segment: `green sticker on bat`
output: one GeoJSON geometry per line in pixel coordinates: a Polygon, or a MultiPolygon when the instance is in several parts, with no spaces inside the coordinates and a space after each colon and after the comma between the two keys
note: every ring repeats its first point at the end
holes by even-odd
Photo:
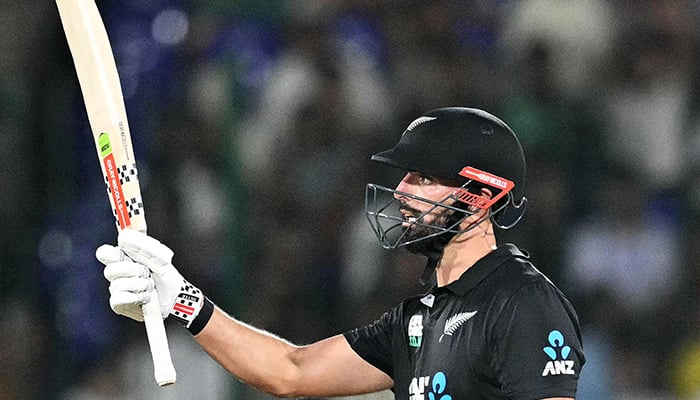
{"type": "Polygon", "coordinates": [[[111,143],[110,144],[109,134],[106,132],[101,132],[98,138],[98,144],[100,148],[100,153],[103,158],[105,157],[112,152],[111,143]]]}

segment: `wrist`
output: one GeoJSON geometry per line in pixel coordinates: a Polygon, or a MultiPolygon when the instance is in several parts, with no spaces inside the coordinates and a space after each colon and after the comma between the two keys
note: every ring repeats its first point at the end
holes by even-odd
{"type": "Polygon", "coordinates": [[[195,336],[201,332],[207,324],[211,318],[213,314],[214,310],[214,305],[208,298],[204,297],[203,305],[198,314],[193,320],[187,328],[192,335],[195,336]]]}
{"type": "Polygon", "coordinates": [[[205,297],[201,290],[185,280],[181,278],[181,284],[172,305],[168,311],[168,315],[186,328],[189,328],[204,306],[205,302],[205,297]]]}

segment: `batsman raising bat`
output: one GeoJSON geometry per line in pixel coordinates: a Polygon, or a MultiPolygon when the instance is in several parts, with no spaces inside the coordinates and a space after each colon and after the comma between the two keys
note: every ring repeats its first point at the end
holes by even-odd
{"type": "Polygon", "coordinates": [[[229,315],[180,274],[172,263],[173,251],[154,238],[133,230],[120,231],[117,246],[103,245],[97,249],[96,256],[105,265],[104,274],[110,283],[110,304],[116,313],[138,320],[142,319],[142,304],[155,295],[161,303],[162,317],[175,319],[189,330],[198,344],[233,375],[251,386],[280,397],[329,397],[353,395],[392,389],[396,399],[409,400],[427,399],[574,399],[584,359],[578,317],[564,294],[533,266],[527,254],[514,245],[497,243],[496,230],[513,228],[524,214],[526,202],[524,195],[525,159],[521,145],[513,131],[503,121],[480,109],[455,107],[432,110],[410,122],[395,147],[372,156],[372,160],[405,171],[405,175],[394,189],[374,184],[367,184],[365,212],[382,246],[388,249],[403,247],[428,259],[421,281],[427,283],[426,292],[408,298],[369,324],[302,347],[238,320],[229,315]]]}
{"type": "MultiPolygon", "coordinates": [[[[55,0],[75,66],[96,148],[118,230],[137,230],[146,233],[146,224],[135,159],[119,77],[106,30],[94,0],[55,0]]],[[[176,373],[170,357],[165,328],[160,316],[158,296],[142,297],[140,319],[144,321],[153,362],[156,382],[162,387],[176,383],[176,373]]]]}

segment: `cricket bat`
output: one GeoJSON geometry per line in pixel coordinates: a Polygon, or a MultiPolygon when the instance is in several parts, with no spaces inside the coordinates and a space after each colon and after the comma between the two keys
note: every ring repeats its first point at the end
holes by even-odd
{"type": "MultiPolygon", "coordinates": [[[[94,0],[56,0],[57,5],[67,40],[74,62],[103,174],[118,230],[135,229],[145,233],[147,229],[134,155],[121,86],[108,35],[94,0]]],[[[166,333],[157,297],[143,305],[143,315],[152,357],[156,382],[162,387],[176,382],[176,373],[170,355],[166,333]]]]}

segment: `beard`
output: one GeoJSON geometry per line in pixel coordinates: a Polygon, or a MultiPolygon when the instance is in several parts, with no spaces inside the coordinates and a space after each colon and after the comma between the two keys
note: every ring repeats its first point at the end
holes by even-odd
{"type": "MultiPolygon", "coordinates": [[[[423,225],[419,222],[410,224],[406,229],[402,242],[408,243],[402,246],[412,253],[424,255],[429,258],[440,258],[442,254],[444,247],[454,236],[458,232],[452,232],[455,228],[465,217],[467,213],[459,212],[446,208],[433,215],[433,222],[424,221],[427,216],[422,217],[423,225]]],[[[420,211],[402,204],[400,209],[416,216],[423,215],[420,211]]]]}

